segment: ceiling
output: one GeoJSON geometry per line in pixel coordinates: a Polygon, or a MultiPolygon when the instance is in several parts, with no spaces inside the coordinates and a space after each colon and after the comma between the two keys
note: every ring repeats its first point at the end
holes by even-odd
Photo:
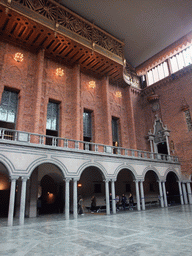
{"type": "Polygon", "coordinates": [[[58,0],[57,2],[61,3],[76,13],[94,23],[98,26],[125,42],[125,57],[129,63],[135,67],[142,63],[183,36],[192,31],[192,0],[170,0],[166,1],[152,0],[58,0]]]}

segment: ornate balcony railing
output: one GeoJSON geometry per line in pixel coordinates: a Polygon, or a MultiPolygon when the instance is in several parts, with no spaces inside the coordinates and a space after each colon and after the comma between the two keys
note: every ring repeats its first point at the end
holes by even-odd
{"type": "Polygon", "coordinates": [[[32,133],[21,131],[13,130],[2,128],[0,128],[0,142],[2,141],[10,143],[17,143],[29,145],[29,144],[33,145],[37,145],[49,148],[66,150],[83,152],[95,154],[95,153],[100,154],[110,155],[116,157],[122,156],[123,157],[137,159],[162,161],[178,163],[178,159],[176,156],[172,156],[144,151],[124,148],[95,143],[75,140],[57,137],[51,136],[32,133]]]}
{"type": "Polygon", "coordinates": [[[31,10],[39,15],[44,18],[55,24],[55,29],[59,29],[60,26],[78,35],[92,43],[93,45],[97,45],[118,56],[123,58],[123,51],[124,43],[111,35],[97,26],[81,17],[75,13],[71,11],[62,5],[52,0],[13,0],[10,2],[10,6],[15,2],[19,7],[19,5],[31,10]]]}

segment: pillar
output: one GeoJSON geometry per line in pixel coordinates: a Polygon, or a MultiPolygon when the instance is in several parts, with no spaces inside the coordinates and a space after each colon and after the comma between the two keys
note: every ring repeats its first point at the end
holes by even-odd
{"type": "Polygon", "coordinates": [[[65,219],[68,220],[69,218],[69,211],[70,213],[69,204],[69,186],[70,178],[66,178],[65,181],[65,219]]]}
{"type": "Polygon", "coordinates": [[[20,211],[19,220],[19,224],[22,225],[24,224],[25,210],[26,193],[26,185],[28,177],[27,179],[27,177],[23,177],[21,178],[22,182],[21,194],[20,205],[20,211]]]}
{"type": "Polygon", "coordinates": [[[137,210],[140,211],[141,209],[140,204],[140,200],[139,187],[137,179],[135,182],[136,188],[136,192],[137,206],[137,210]]]}
{"type": "Polygon", "coordinates": [[[35,103],[36,101],[34,108],[34,133],[40,133],[39,129],[40,123],[40,114],[42,106],[41,105],[42,89],[43,76],[44,62],[44,51],[43,49],[39,51],[37,57],[37,81],[36,92],[35,103]]]}
{"type": "Polygon", "coordinates": [[[143,185],[143,181],[140,181],[140,185],[141,197],[142,206],[142,210],[145,210],[145,203],[144,192],[143,185]]]}
{"type": "Polygon", "coordinates": [[[187,190],[189,202],[189,204],[192,204],[192,200],[191,189],[190,182],[185,183],[187,184],[187,190]]]}
{"type": "Polygon", "coordinates": [[[107,178],[105,181],[105,186],[106,200],[106,214],[109,215],[110,214],[110,210],[109,197],[109,181],[107,178]]]}
{"type": "Polygon", "coordinates": [[[102,93],[103,105],[103,109],[105,109],[105,111],[103,111],[104,118],[105,122],[104,125],[106,130],[108,131],[105,137],[105,144],[110,145],[112,145],[112,128],[111,121],[110,104],[110,98],[109,81],[109,77],[104,77],[102,80],[102,93]]]}
{"type": "Polygon", "coordinates": [[[31,186],[30,187],[30,195],[29,212],[29,217],[36,217],[37,215],[37,207],[38,191],[38,170],[36,170],[38,169],[34,170],[31,176],[30,181],[31,186]]]}
{"type": "Polygon", "coordinates": [[[167,196],[166,192],[165,181],[162,182],[163,189],[164,203],[165,207],[167,207],[168,206],[167,201],[167,196]]]}
{"type": "Polygon", "coordinates": [[[187,204],[188,204],[188,201],[187,196],[185,183],[182,183],[183,193],[184,199],[184,203],[187,204]]]}
{"type": "Polygon", "coordinates": [[[116,199],[115,194],[115,181],[113,180],[111,180],[111,184],[112,198],[112,210],[113,214],[116,214],[116,204],[115,197],[116,199]]]}
{"type": "Polygon", "coordinates": [[[73,213],[74,219],[77,219],[77,209],[78,211],[77,206],[77,179],[74,178],[73,181],[73,213]]]}
{"type": "Polygon", "coordinates": [[[183,205],[184,204],[182,190],[181,183],[182,182],[178,181],[179,190],[180,196],[181,205],[183,205]]]}
{"type": "Polygon", "coordinates": [[[164,207],[164,203],[163,196],[162,188],[161,181],[158,181],[159,185],[159,190],[160,198],[160,202],[162,209],[164,207]]]}
{"type": "Polygon", "coordinates": [[[11,185],[10,196],[9,205],[8,220],[8,226],[12,226],[13,224],[14,207],[15,203],[15,196],[16,180],[19,178],[17,177],[11,177],[11,185]]]}

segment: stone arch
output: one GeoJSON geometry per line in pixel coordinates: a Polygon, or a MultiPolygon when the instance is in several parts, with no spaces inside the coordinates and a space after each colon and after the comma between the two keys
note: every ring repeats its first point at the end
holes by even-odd
{"type": "Polygon", "coordinates": [[[167,179],[167,175],[171,172],[173,172],[175,175],[177,179],[177,181],[181,181],[181,177],[178,173],[173,167],[169,167],[166,171],[164,175],[165,181],[167,179]]]}
{"type": "Polygon", "coordinates": [[[153,171],[156,175],[159,181],[160,179],[161,181],[161,177],[158,170],[154,167],[151,167],[149,166],[145,168],[142,174],[143,178],[144,179],[145,179],[146,173],[149,171],[153,171]]]}
{"type": "Polygon", "coordinates": [[[107,178],[107,172],[105,168],[99,163],[97,162],[93,162],[89,161],[85,163],[80,166],[77,171],[77,172],[79,179],[81,175],[86,168],[90,167],[94,167],[98,168],[102,175],[104,179],[107,178]]]}
{"type": "Polygon", "coordinates": [[[134,176],[135,179],[137,179],[137,174],[135,170],[131,165],[127,165],[121,164],[121,165],[117,167],[114,174],[115,174],[116,180],[117,178],[117,177],[120,171],[124,169],[130,170],[131,171],[133,176],[134,176]]]}
{"type": "Polygon", "coordinates": [[[68,172],[67,168],[66,167],[63,163],[56,159],[52,159],[43,158],[39,159],[38,159],[32,162],[27,169],[28,177],[30,177],[32,173],[35,169],[37,167],[41,165],[41,164],[45,164],[47,163],[52,164],[59,168],[61,171],[64,177],[66,177],[68,172]]]}
{"type": "Polygon", "coordinates": [[[4,165],[8,172],[9,176],[11,176],[14,172],[15,169],[11,161],[7,158],[0,154],[0,163],[2,163],[4,165]]]}

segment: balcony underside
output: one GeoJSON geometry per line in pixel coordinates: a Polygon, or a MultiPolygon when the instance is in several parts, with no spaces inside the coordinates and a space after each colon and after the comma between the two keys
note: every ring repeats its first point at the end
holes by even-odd
{"type": "MultiPolygon", "coordinates": [[[[84,36],[80,35],[80,33],[75,33],[71,30],[65,27],[60,25],[53,20],[47,18],[19,3],[19,1],[12,1],[11,5],[7,5],[7,1],[0,0],[0,34],[4,39],[18,44],[34,51],[38,51],[40,49],[45,49],[45,54],[50,57],[54,58],[63,63],[69,65],[79,64],[82,71],[87,72],[98,77],[109,76],[112,82],[121,82],[124,86],[123,75],[123,52],[122,54],[123,43],[119,41],[109,37],[106,32],[106,39],[107,49],[96,43],[94,43],[92,39],[88,39],[84,36]],[[121,48],[118,53],[115,54],[113,49],[119,47],[121,48]],[[113,44],[110,52],[110,43],[113,42],[113,44]],[[118,44],[115,48],[114,44],[118,44]]],[[[103,32],[102,36],[103,46],[105,36],[103,32]]],[[[83,27],[82,31],[84,31],[83,27]]]]}

